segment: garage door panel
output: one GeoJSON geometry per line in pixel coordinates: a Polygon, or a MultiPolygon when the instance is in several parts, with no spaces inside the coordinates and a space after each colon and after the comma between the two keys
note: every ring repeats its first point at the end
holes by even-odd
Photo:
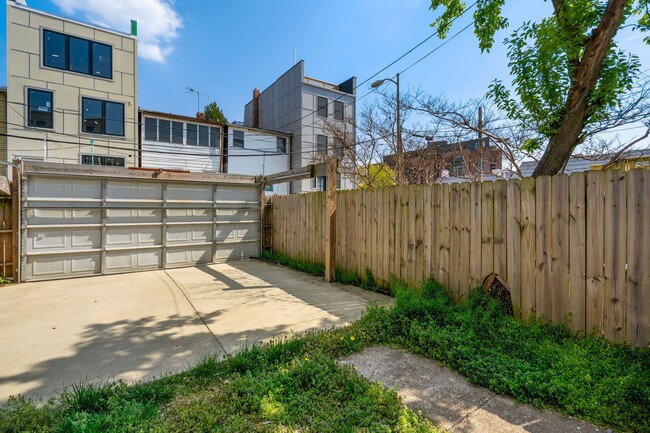
{"type": "Polygon", "coordinates": [[[171,226],[167,227],[166,235],[166,240],[167,244],[181,243],[182,244],[202,242],[212,242],[212,225],[183,225],[181,226],[171,226]]]}
{"type": "Polygon", "coordinates": [[[259,209],[242,209],[233,208],[229,209],[217,209],[217,222],[230,221],[240,221],[244,220],[253,221],[258,221],[259,217],[259,209]]]}
{"type": "Polygon", "coordinates": [[[212,248],[209,244],[208,246],[194,247],[169,247],[167,250],[167,256],[166,261],[167,265],[171,266],[194,265],[192,264],[208,263],[212,262],[212,248]]]}
{"type": "Polygon", "coordinates": [[[96,180],[54,177],[29,177],[27,184],[28,197],[31,199],[35,198],[72,199],[92,199],[101,200],[101,180],[96,180]]]}
{"type": "Polygon", "coordinates": [[[98,253],[88,253],[69,255],[64,256],[58,255],[32,256],[27,258],[26,276],[31,279],[61,278],[66,276],[89,275],[100,273],[100,267],[101,255],[98,253]]]}
{"type": "Polygon", "coordinates": [[[254,240],[258,238],[259,228],[257,223],[231,223],[227,224],[217,224],[217,242],[245,240],[254,240]]]}
{"type": "Polygon", "coordinates": [[[29,225],[40,225],[87,224],[99,224],[101,221],[101,209],[27,209],[25,212],[25,222],[29,225]]]}
{"type": "Polygon", "coordinates": [[[183,201],[187,200],[198,201],[213,201],[213,189],[212,185],[199,185],[187,184],[169,183],[167,186],[167,200],[173,200],[183,201]]]}
{"type": "Polygon", "coordinates": [[[134,250],[112,251],[107,251],[106,256],[106,272],[117,272],[122,271],[126,272],[147,269],[156,269],[162,267],[161,255],[161,249],[148,249],[144,250],[134,250]]]}
{"type": "Polygon", "coordinates": [[[167,208],[167,222],[186,222],[207,221],[211,221],[213,217],[213,212],[211,208],[201,209],[181,209],[167,208]]]}
{"type": "Polygon", "coordinates": [[[218,203],[233,202],[247,202],[253,204],[257,204],[259,201],[260,192],[259,188],[255,187],[224,185],[218,185],[216,190],[217,200],[218,203]]]}
{"type": "Polygon", "coordinates": [[[162,209],[140,209],[127,208],[123,209],[106,209],[106,217],[107,223],[135,223],[162,222],[162,209]]]}
{"type": "Polygon", "coordinates": [[[162,234],[161,227],[152,226],[138,227],[130,227],[108,227],[106,233],[106,243],[107,247],[116,246],[140,246],[161,245],[162,234]]]}
{"type": "Polygon", "coordinates": [[[78,228],[74,229],[40,228],[35,229],[27,229],[26,252],[54,252],[63,250],[86,249],[96,249],[101,247],[101,232],[99,228],[78,228]]]}
{"type": "Polygon", "coordinates": [[[219,261],[236,260],[245,259],[258,254],[258,248],[256,243],[230,243],[226,244],[217,244],[216,249],[216,260],[219,261]]]}
{"type": "Polygon", "coordinates": [[[109,180],[107,183],[107,197],[109,201],[120,200],[162,200],[162,183],[156,182],[119,181],[109,180]]]}

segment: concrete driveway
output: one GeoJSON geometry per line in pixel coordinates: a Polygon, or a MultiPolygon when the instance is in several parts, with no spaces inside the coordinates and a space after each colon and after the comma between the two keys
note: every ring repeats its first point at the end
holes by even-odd
{"type": "Polygon", "coordinates": [[[199,358],[208,354],[234,353],[247,345],[292,333],[344,325],[360,317],[369,300],[386,305],[390,298],[352,287],[326,283],[321,279],[262,262],[253,260],[197,267],[24,284],[0,288],[0,404],[16,394],[47,398],[58,395],[66,386],[82,381],[124,380],[128,382],[152,378],[191,366],[199,358]]]}

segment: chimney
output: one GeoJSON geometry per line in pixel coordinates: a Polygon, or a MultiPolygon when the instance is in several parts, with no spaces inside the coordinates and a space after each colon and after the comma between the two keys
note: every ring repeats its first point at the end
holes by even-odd
{"type": "Polygon", "coordinates": [[[252,126],[256,128],[259,128],[259,110],[260,112],[259,105],[259,97],[260,93],[258,89],[256,87],[253,92],[253,105],[252,122],[252,126]]]}

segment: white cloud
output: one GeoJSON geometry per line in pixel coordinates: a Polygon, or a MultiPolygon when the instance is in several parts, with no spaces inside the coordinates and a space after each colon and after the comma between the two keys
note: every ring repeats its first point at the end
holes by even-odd
{"type": "Polygon", "coordinates": [[[139,55],[143,58],[159,62],[164,62],[165,58],[173,49],[172,41],[178,36],[178,31],[182,26],[182,20],[172,6],[169,0],[52,0],[58,6],[68,14],[80,14],[93,23],[121,31],[130,32],[130,19],[138,21],[138,39],[139,55]]]}

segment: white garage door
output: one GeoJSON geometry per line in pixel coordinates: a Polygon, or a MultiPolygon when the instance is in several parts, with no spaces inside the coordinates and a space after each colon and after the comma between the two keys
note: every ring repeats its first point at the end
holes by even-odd
{"type": "Polygon", "coordinates": [[[97,176],[72,176],[52,175],[26,172],[23,185],[23,262],[22,277],[24,281],[61,278],[76,276],[127,272],[207,263],[246,258],[260,254],[260,190],[257,184],[241,184],[112,178],[97,176]]]}

